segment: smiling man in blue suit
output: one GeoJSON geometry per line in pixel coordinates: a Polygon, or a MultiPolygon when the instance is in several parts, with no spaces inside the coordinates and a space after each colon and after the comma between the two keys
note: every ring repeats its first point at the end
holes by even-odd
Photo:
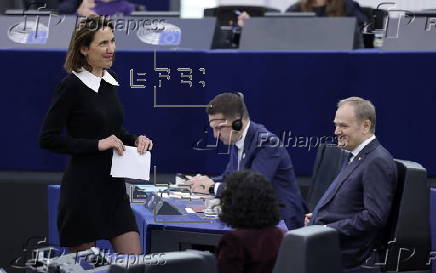
{"type": "Polygon", "coordinates": [[[375,136],[376,113],[375,108],[371,102],[357,97],[351,97],[339,102],[334,121],[336,129],[335,134],[338,138],[338,146],[350,152],[347,160],[338,175],[320,199],[312,214],[306,215],[306,221],[312,224],[327,225],[336,229],[339,233],[340,242],[344,272],[378,272],[377,268],[368,268],[362,267],[370,256],[372,251],[376,246],[379,237],[385,226],[391,209],[391,205],[397,182],[397,169],[392,156],[379,142],[375,136]]]}
{"type": "Polygon", "coordinates": [[[302,198],[297,184],[293,166],[289,155],[286,149],[282,145],[278,145],[280,140],[262,125],[251,121],[241,93],[223,93],[216,96],[209,104],[207,111],[209,119],[209,124],[213,131],[215,138],[219,138],[225,145],[229,145],[230,156],[229,161],[222,175],[211,179],[206,176],[197,176],[186,182],[192,185],[192,191],[197,192],[214,192],[219,196],[225,186],[222,181],[224,177],[235,171],[242,169],[249,169],[258,173],[266,177],[272,184],[277,198],[281,205],[280,213],[288,228],[293,229],[303,226],[306,207],[302,198]]]}

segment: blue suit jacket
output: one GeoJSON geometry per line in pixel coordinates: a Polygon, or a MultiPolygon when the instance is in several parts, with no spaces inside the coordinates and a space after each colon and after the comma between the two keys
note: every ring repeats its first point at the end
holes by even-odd
{"type": "Polygon", "coordinates": [[[355,157],[353,161],[341,171],[332,183],[338,183],[334,190],[327,195],[323,203],[318,204],[318,216],[315,220],[315,224],[327,225],[336,229],[339,233],[343,265],[346,270],[363,264],[376,246],[377,240],[387,221],[397,182],[397,168],[390,153],[374,139],[355,157]]]}
{"type": "MultiPolygon", "coordinates": [[[[278,137],[269,132],[263,125],[251,122],[244,141],[244,149],[239,169],[249,169],[258,173],[266,177],[272,184],[278,200],[284,207],[280,208],[281,216],[290,230],[304,225],[304,215],[306,212],[306,207],[301,195],[297,184],[293,166],[289,154],[280,142],[278,137]]],[[[235,171],[235,166],[237,166],[237,156],[231,153],[230,158],[225,170],[222,175],[213,179],[217,182],[222,182],[225,176],[235,171]]],[[[217,196],[221,195],[223,189],[222,184],[217,191],[217,196]]]]}

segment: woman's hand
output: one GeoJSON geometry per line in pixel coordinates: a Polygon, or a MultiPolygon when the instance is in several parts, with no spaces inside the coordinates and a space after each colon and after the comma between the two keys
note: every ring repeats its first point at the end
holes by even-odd
{"type": "Polygon", "coordinates": [[[98,150],[101,151],[105,151],[112,148],[116,150],[120,156],[121,155],[122,155],[125,148],[122,141],[114,135],[111,135],[110,137],[103,139],[99,140],[98,143],[98,150]]]}
{"type": "Polygon", "coordinates": [[[136,146],[139,153],[142,154],[146,151],[149,150],[151,150],[153,146],[152,140],[143,135],[139,135],[141,136],[138,136],[135,142],[135,146],[136,146]]]}

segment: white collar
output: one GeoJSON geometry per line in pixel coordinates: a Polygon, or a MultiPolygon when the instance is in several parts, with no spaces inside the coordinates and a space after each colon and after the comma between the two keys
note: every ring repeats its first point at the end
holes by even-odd
{"type": "Polygon", "coordinates": [[[247,125],[244,130],[241,137],[235,144],[240,152],[241,151],[242,151],[244,147],[244,143],[246,135],[247,135],[248,129],[250,125],[250,121],[248,121],[247,125]]]}
{"type": "Polygon", "coordinates": [[[363,150],[365,146],[369,144],[370,142],[376,138],[375,134],[372,135],[372,136],[364,141],[351,152],[352,153],[352,157],[350,161],[351,163],[357,155],[363,150]]]}
{"type": "Polygon", "coordinates": [[[98,77],[86,70],[86,69],[82,68],[79,72],[72,71],[72,73],[78,77],[85,85],[97,93],[99,89],[100,85],[101,79],[105,80],[108,83],[112,85],[119,86],[118,82],[114,79],[110,73],[104,70],[103,71],[103,77],[98,77]]]}

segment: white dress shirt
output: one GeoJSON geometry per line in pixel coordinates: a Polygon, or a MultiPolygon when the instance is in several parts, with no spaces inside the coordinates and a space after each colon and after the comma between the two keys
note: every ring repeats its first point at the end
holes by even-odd
{"type": "Polygon", "coordinates": [[[369,144],[370,142],[376,138],[375,134],[374,136],[373,134],[372,136],[364,141],[352,151],[351,150],[352,156],[350,160],[350,163],[353,162],[354,158],[363,150],[365,146],[369,144]]]}
{"type": "MultiPolygon", "coordinates": [[[[247,136],[248,129],[250,125],[250,121],[248,121],[247,125],[244,130],[241,136],[241,138],[233,145],[236,145],[238,149],[238,171],[239,169],[240,162],[245,156],[244,149],[244,145],[246,134],[247,136]]],[[[215,195],[220,184],[223,184],[220,182],[216,182],[214,185],[214,189],[215,195]]],[[[229,147],[230,149],[230,146],[229,147]]]]}

